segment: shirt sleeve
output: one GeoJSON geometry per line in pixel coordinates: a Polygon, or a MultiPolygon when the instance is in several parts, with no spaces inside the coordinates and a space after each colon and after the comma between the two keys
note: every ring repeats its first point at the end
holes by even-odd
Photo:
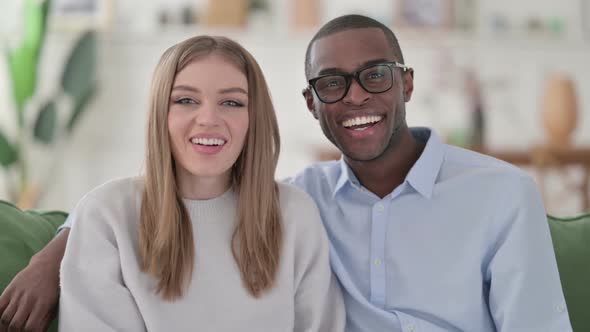
{"type": "Polygon", "coordinates": [[[344,331],[345,323],[345,313],[342,295],[339,283],[331,271],[329,259],[329,242],[321,221],[318,209],[309,197],[305,204],[299,207],[302,212],[298,217],[298,230],[296,235],[295,272],[295,332],[339,332],[344,331]]]}
{"type": "Polygon", "coordinates": [[[145,331],[145,326],[137,306],[129,290],[123,282],[119,254],[113,230],[108,221],[105,206],[87,195],[78,205],[69,217],[74,222],[82,221],[73,228],[70,234],[60,272],[61,287],[59,321],[59,330],[64,332],[73,331],[145,331]]]}
{"type": "Polygon", "coordinates": [[[517,331],[521,332],[546,331],[572,331],[558,271],[547,220],[541,196],[532,179],[524,176],[520,181],[515,181],[512,190],[504,195],[504,205],[498,207],[499,218],[494,232],[495,242],[494,253],[487,268],[486,277],[489,284],[489,308],[498,331],[503,332],[517,331]]]}

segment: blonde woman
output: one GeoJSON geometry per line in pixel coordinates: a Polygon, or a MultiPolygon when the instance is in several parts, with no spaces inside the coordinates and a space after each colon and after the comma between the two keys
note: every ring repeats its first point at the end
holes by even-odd
{"type": "Polygon", "coordinates": [[[329,267],[329,245],[316,206],[307,195],[293,187],[275,182],[274,175],[279,152],[279,136],[275,114],[262,72],[253,57],[237,43],[222,37],[199,36],[182,42],[166,50],[155,70],[151,90],[147,137],[146,171],[144,176],[111,181],[90,192],[78,204],[68,220],[74,224],[61,267],[60,331],[343,331],[345,318],[342,296],[329,267]]]}

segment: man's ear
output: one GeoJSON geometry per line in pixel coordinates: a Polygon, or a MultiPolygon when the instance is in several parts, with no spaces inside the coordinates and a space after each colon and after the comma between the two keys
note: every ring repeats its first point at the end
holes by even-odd
{"type": "Polygon", "coordinates": [[[404,72],[402,78],[403,76],[403,88],[404,100],[405,102],[409,102],[411,98],[414,88],[414,69],[410,68],[404,72]]]}
{"type": "Polygon", "coordinates": [[[313,100],[313,94],[311,90],[311,87],[308,86],[307,88],[303,89],[302,94],[305,99],[307,108],[314,117],[316,119],[318,119],[318,117],[313,100]]]}

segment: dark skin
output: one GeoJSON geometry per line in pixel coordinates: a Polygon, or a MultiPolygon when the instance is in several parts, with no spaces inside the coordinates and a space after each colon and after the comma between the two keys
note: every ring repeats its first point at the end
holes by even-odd
{"type": "MultiPolygon", "coordinates": [[[[394,69],[394,83],[391,89],[383,93],[373,94],[366,91],[354,79],[346,96],[339,102],[332,104],[326,104],[320,101],[312,90],[306,89],[303,93],[309,110],[318,121],[325,135],[344,155],[344,159],[363,186],[381,198],[389,194],[402,183],[425,147],[412,136],[405,119],[405,103],[410,100],[413,90],[413,70],[394,69]],[[379,116],[382,120],[361,131],[355,131],[344,126],[343,121],[364,116],[379,116]]],[[[319,39],[312,45],[310,60],[311,67],[310,78],[330,73],[351,73],[375,63],[399,61],[382,31],[376,28],[363,28],[339,32],[319,39]]]]}
{"type": "Polygon", "coordinates": [[[17,274],[0,297],[0,332],[15,331],[46,331],[49,325],[56,315],[56,310],[59,300],[59,267],[65,251],[66,242],[69,235],[69,229],[64,229],[42,250],[32,257],[27,267],[17,274]]]}

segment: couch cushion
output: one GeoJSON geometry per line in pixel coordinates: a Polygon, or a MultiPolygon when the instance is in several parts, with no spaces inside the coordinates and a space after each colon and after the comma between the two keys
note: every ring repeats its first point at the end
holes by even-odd
{"type": "MultiPolygon", "coordinates": [[[[33,255],[42,248],[53,238],[58,227],[65,221],[67,214],[62,212],[55,211],[47,212],[22,211],[11,204],[0,200],[0,294],[16,274],[26,266],[33,255]]],[[[55,321],[50,330],[55,330],[55,321]]]]}
{"type": "Polygon", "coordinates": [[[586,214],[578,217],[565,219],[548,216],[549,223],[554,247],[563,290],[567,305],[572,325],[574,331],[590,331],[590,315],[587,314],[590,307],[590,214],[586,214]]]}

